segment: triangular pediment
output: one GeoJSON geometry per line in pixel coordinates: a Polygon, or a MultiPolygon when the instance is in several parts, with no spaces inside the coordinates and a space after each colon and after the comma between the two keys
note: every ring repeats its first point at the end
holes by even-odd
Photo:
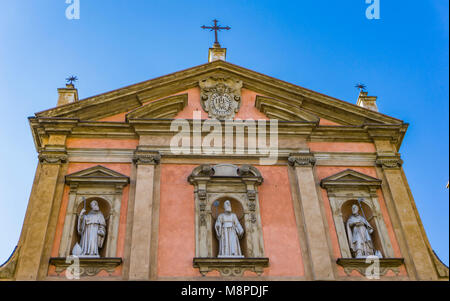
{"type": "Polygon", "coordinates": [[[97,184],[101,183],[104,184],[125,185],[129,183],[129,177],[100,165],[86,169],[65,176],[65,180],[66,184],[97,184]]]}
{"type": "Polygon", "coordinates": [[[381,180],[367,175],[351,169],[346,170],[342,171],[326,178],[322,179],[321,183],[321,187],[326,188],[338,187],[343,188],[353,186],[359,186],[359,187],[363,186],[378,187],[381,185],[381,180]]]}
{"type": "MultiPolygon", "coordinates": [[[[243,82],[243,88],[253,91],[267,98],[260,98],[256,106],[268,115],[284,120],[292,120],[292,119],[309,121],[321,118],[343,125],[382,124],[402,124],[402,121],[368,109],[292,84],[274,78],[224,61],[220,60],[191,68],[126,87],[48,110],[36,113],[36,117],[53,117],[76,118],[82,120],[97,120],[118,114],[132,111],[158,99],[162,99],[200,85],[199,82],[211,76],[220,77],[230,77],[243,82]]],[[[148,113],[149,118],[159,115],[156,113],[148,113]]],[[[152,111],[149,106],[139,112],[152,111]]],[[[163,106],[166,110],[168,106],[163,106]]]]}

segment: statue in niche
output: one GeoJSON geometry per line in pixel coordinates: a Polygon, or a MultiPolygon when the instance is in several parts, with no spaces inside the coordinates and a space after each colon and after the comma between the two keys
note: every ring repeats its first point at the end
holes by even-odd
{"type": "Polygon", "coordinates": [[[352,207],[352,214],[347,221],[347,225],[346,223],[348,237],[351,250],[355,258],[365,258],[369,256],[374,256],[381,257],[381,253],[375,250],[373,244],[371,237],[371,235],[374,231],[374,230],[365,217],[361,216],[359,213],[359,208],[355,203],[352,207]]]}
{"type": "Polygon", "coordinates": [[[75,244],[73,249],[72,254],[80,257],[100,257],[99,253],[99,249],[103,248],[104,239],[106,235],[106,224],[105,219],[102,213],[99,208],[98,202],[94,200],[90,204],[91,210],[86,215],[86,201],[84,200],[85,204],[79,215],[77,229],[78,233],[81,237],[80,242],[75,244]]]}
{"type": "Polygon", "coordinates": [[[219,243],[219,249],[218,258],[243,258],[240,246],[239,239],[243,237],[244,231],[235,213],[232,213],[231,202],[227,199],[224,203],[224,208],[225,212],[220,214],[217,218],[215,225],[215,229],[216,233],[219,243]]]}

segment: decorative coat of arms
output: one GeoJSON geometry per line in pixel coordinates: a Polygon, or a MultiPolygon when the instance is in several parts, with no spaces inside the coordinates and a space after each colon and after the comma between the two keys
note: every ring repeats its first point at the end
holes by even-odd
{"type": "Polygon", "coordinates": [[[210,118],[215,118],[220,120],[229,119],[233,119],[240,107],[241,101],[241,95],[242,81],[228,78],[215,78],[211,77],[199,82],[201,90],[201,103],[203,108],[208,114],[210,118]]]}

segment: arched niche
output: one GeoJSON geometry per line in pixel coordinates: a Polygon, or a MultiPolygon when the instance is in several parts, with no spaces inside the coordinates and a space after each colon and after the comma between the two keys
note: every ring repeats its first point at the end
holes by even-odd
{"type": "Polygon", "coordinates": [[[212,228],[211,231],[212,239],[211,237],[212,245],[212,253],[214,257],[217,257],[219,249],[218,239],[217,239],[215,231],[215,225],[218,215],[224,212],[224,203],[227,199],[230,201],[233,213],[235,213],[240,223],[244,230],[244,236],[239,240],[242,254],[246,257],[248,257],[247,246],[247,230],[245,226],[245,217],[244,208],[240,201],[231,197],[226,196],[222,196],[213,201],[210,209],[212,218],[211,224],[212,228]]]}
{"type": "MultiPolygon", "coordinates": [[[[101,197],[90,197],[86,199],[86,214],[90,212],[91,209],[90,204],[93,201],[97,201],[99,208],[105,219],[106,225],[106,230],[107,228],[105,239],[102,248],[99,249],[99,254],[101,258],[107,257],[106,251],[108,248],[108,243],[110,243],[109,239],[109,233],[111,222],[111,210],[112,206],[111,201],[101,197]]],[[[76,217],[75,226],[73,229],[72,237],[70,242],[71,244],[70,251],[72,251],[76,243],[80,241],[81,236],[78,234],[77,227],[78,220],[81,211],[84,207],[84,202],[83,198],[79,198],[77,201],[78,204],[76,208],[76,217]]]]}
{"type": "Polygon", "coordinates": [[[366,219],[374,230],[375,231],[371,234],[371,238],[373,243],[374,249],[380,251],[384,258],[385,256],[379,233],[378,225],[377,224],[376,219],[371,207],[364,199],[359,202],[355,199],[350,199],[342,204],[341,213],[342,211],[342,217],[347,237],[348,238],[346,223],[352,214],[352,206],[357,205],[359,209],[359,214],[366,218],[366,219]]]}

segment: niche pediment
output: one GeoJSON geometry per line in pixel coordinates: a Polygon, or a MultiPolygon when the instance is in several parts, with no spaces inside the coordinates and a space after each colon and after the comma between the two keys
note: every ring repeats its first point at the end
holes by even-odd
{"type": "Polygon", "coordinates": [[[263,178],[259,170],[254,167],[250,165],[245,164],[240,167],[232,164],[220,164],[212,166],[208,164],[204,164],[195,168],[191,174],[188,178],[189,183],[193,183],[199,180],[205,180],[205,176],[211,180],[214,180],[214,178],[234,178],[238,179],[245,178],[255,178],[259,184],[263,182],[263,178]]]}
{"type": "Polygon", "coordinates": [[[350,169],[348,169],[338,173],[323,179],[322,179],[321,183],[321,187],[326,189],[331,188],[364,187],[371,188],[377,188],[381,186],[381,180],[367,175],[350,169]]]}
{"type": "Polygon", "coordinates": [[[127,185],[129,182],[129,177],[100,165],[93,167],[80,171],[67,175],[66,174],[65,180],[66,184],[70,185],[73,184],[102,184],[127,185]]]}

